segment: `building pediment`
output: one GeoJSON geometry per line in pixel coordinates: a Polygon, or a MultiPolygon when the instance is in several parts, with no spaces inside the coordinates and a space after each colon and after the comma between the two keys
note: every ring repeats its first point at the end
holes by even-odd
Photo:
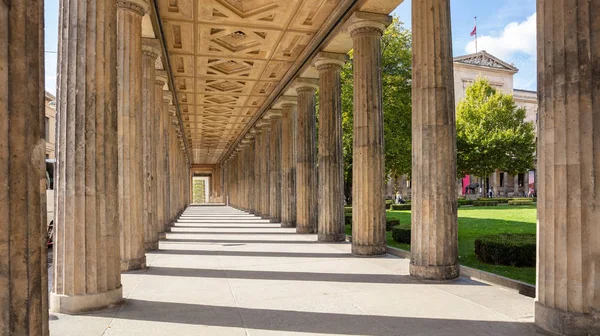
{"type": "Polygon", "coordinates": [[[463,64],[476,66],[489,68],[499,70],[503,70],[513,72],[518,72],[518,68],[501,60],[485,51],[483,51],[476,53],[463,56],[455,57],[453,62],[463,64]]]}

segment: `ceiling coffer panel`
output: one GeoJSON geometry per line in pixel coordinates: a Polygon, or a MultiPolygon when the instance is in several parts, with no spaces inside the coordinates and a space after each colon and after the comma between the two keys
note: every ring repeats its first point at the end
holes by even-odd
{"type": "Polygon", "coordinates": [[[195,164],[215,164],[242,133],[246,126],[263,106],[274,89],[290,70],[332,11],[340,4],[339,0],[159,0],[159,8],[178,102],[181,112],[185,135],[191,147],[195,164]]]}

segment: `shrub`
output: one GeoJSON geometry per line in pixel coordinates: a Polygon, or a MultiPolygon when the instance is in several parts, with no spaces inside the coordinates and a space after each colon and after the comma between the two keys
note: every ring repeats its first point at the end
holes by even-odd
{"type": "Polygon", "coordinates": [[[464,206],[465,205],[473,205],[474,200],[458,199],[458,205],[464,206]]]}
{"type": "Polygon", "coordinates": [[[386,222],[386,231],[392,231],[392,228],[400,224],[400,221],[396,219],[387,219],[386,222]]]}
{"type": "Polygon", "coordinates": [[[390,210],[392,205],[394,204],[390,202],[387,202],[386,200],[385,208],[386,210],[390,210]]]}
{"type": "Polygon", "coordinates": [[[531,200],[510,200],[508,203],[508,205],[513,205],[517,206],[526,205],[533,205],[533,201],[531,200]]]}
{"type": "Polygon", "coordinates": [[[497,264],[521,267],[534,267],[536,264],[536,234],[518,234],[506,233],[502,234],[489,235],[480,237],[475,240],[475,254],[480,261],[491,264],[497,264]]]}
{"type": "Polygon", "coordinates": [[[496,201],[474,201],[473,204],[473,206],[497,206],[498,204],[498,202],[496,201]]]}
{"type": "Polygon", "coordinates": [[[411,210],[411,205],[409,204],[392,204],[391,206],[391,210],[395,211],[402,210],[411,210]]]}
{"type": "Polygon", "coordinates": [[[351,215],[352,211],[352,207],[344,207],[344,213],[350,213],[351,215]]]}
{"type": "Polygon", "coordinates": [[[411,242],[411,228],[410,224],[401,224],[394,226],[392,229],[392,236],[393,240],[399,243],[410,244],[411,242]]]}
{"type": "Polygon", "coordinates": [[[345,219],[344,221],[345,225],[352,225],[352,214],[350,213],[345,213],[345,219]]]}

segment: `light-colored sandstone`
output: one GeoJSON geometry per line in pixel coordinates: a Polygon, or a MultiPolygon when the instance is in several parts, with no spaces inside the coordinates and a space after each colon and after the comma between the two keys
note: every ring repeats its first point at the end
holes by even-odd
{"type": "Polygon", "coordinates": [[[600,204],[597,196],[600,192],[600,161],[599,135],[600,106],[600,25],[597,19],[600,15],[600,4],[595,1],[568,0],[563,2],[551,1],[538,1],[538,57],[540,112],[538,148],[538,248],[537,293],[535,309],[535,322],[537,326],[552,333],[564,335],[600,335],[600,204]]]}
{"type": "Polygon", "coordinates": [[[459,276],[457,225],[457,199],[455,186],[456,176],[456,136],[450,16],[450,0],[422,1],[413,3],[412,11],[413,23],[413,107],[412,137],[413,149],[412,172],[412,225],[410,274],[416,278],[440,280],[453,279],[459,276]]]}
{"type": "Polygon", "coordinates": [[[118,159],[117,66],[117,11],[115,2],[107,0],[64,0],[61,9],[62,27],[59,42],[59,54],[58,109],[57,160],[54,259],[54,275],[50,309],[55,312],[73,313],[102,308],[119,303],[122,299],[121,293],[119,216],[118,159]],[[76,18],[81,18],[90,25],[87,30],[80,30],[76,18]],[[69,10],[76,6],[87,7],[89,11],[76,13],[69,10]],[[79,39],[66,39],[74,34],[78,34],[79,39]]]}
{"type": "Polygon", "coordinates": [[[296,144],[297,106],[297,101],[294,99],[286,101],[282,105],[282,141],[281,145],[282,159],[282,214],[281,227],[296,227],[296,144]]]}
{"type": "Polygon", "coordinates": [[[274,223],[281,223],[281,211],[282,207],[281,198],[281,192],[282,188],[281,181],[281,140],[282,136],[281,131],[281,112],[279,111],[271,110],[271,114],[270,118],[271,122],[270,129],[271,129],[270,136],[269,174],[270,180],[270,221],[274,223]]]}
{"type": "Polygon", "coordinates": [[[354,50],[354,136],[353,159],[353,197],[352,254],[366,256],[385,254],[386,242],[385,219],[384,184],[384,149],[381,71],[381,37],[385,28],[392,20],[387,16],[356,12],[350,20],[350,25],[348,29],[353,40],[354,50]]]}
{"type": "Polygon", "coordinates": [[[44,156],[45,152],[44,131],[45,127],[44,98],[43,88],[44,84],[43,74],[40,70],[43,66],[43,1],[31,1],[18,0],[0,3],[0,82],[0,335],[48,336],[48,298],[46,230],[46,182],[44,156]]]}
{"type": "Polygon", "coordinates": [[[318,80],[302,79],[296,80],[295,89],[298,95],[297,125],[296,148],[297,161],[296,166],[296,179],[297,183],[296,194],[296,232],[303,234],[317,232],[318,218],[318,185],[316,151],[316,99],[315,94],[318,87],[318,80]]]}

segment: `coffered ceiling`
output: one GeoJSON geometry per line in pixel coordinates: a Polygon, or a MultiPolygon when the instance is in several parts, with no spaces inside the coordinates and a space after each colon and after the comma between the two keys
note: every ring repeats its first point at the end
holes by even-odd
{"type": "Polygon", "coordinates": [[[303,51],[341,0],[159,0],[158,4],[179,106],[184,125],[185,136],[192,151],[193,164],[215,164],[235,141],[303,51]]]}

